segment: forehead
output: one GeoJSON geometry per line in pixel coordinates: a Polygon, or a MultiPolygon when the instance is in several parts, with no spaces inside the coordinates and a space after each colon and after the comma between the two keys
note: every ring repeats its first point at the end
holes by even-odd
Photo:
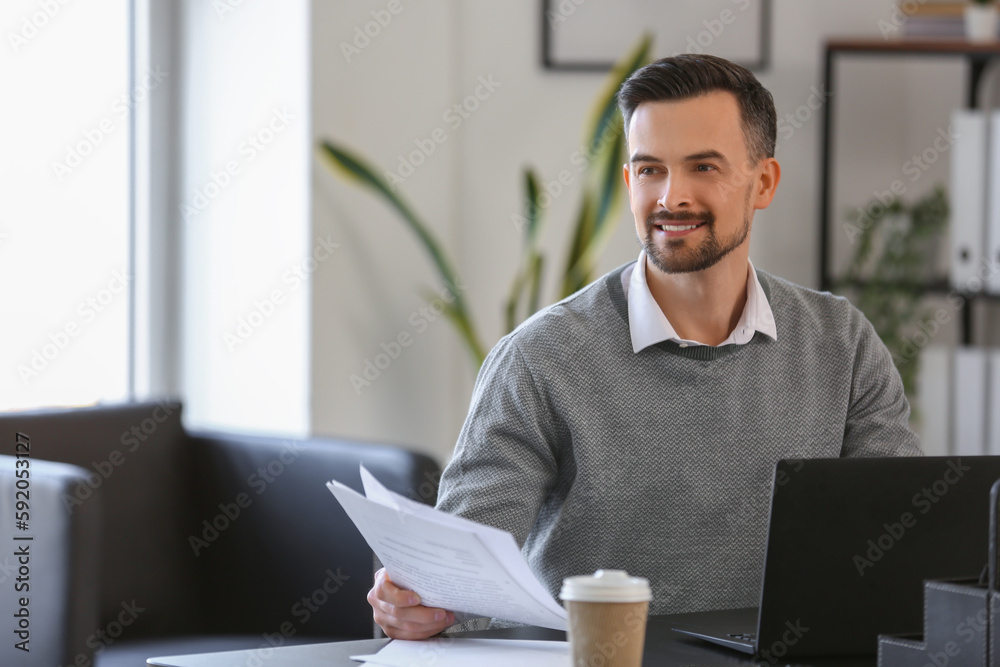
{"type": "Polygon", "coordinates": [[[675,101],[646,102],[639,105],[631,117],[628,134],[628,145],[631,154],[640,152],[664,157],[677,152],[686,154],[711,149],[733,155],[743,154],[746,150],[738,103],[734,95],[726,91],[714,91],[697,97],[675,101]]]}

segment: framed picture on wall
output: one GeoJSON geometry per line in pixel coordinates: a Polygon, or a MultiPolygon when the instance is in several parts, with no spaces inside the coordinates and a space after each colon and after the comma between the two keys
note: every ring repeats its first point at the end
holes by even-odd
{"type": "Polygon", "coordinates": [[[770,57],[771,0],[700,0],[693,2],[678,0],[541,0],[542,16],[542,58],[545,69],[570,71],[607,71],[645,32],[654,35],[654,57],[658,58],[687,52],[716,54],[756,71],[767,69],[770,57]]]}

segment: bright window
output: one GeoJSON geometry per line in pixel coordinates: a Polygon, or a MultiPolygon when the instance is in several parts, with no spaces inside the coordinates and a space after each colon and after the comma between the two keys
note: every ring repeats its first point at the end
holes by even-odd
{"type": "Polygon", "coordinates": [[[129,86],[129,0],[86,2],[59,0],[3,0],[0,16],[4,37],[0,52],[0,81],[6,98],[0,109],[4,137],[0,157],[0,271],[0,410],[52,405],[75,405],[126,399],[128,391],[129,323],[129,126],[131,109],[146,97],[144,89],[129,86]]]}

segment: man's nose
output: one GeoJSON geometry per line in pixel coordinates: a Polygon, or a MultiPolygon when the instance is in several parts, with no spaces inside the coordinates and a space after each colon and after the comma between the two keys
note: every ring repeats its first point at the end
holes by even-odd
{"type": "Polygon", "coordinates": [[[679,174],[671,174],[664,180],[663,189],[657,201],[658,206],[667,210],[672,211],[681,210],[692,206],[693,200],[689,181],[679,174]]]}

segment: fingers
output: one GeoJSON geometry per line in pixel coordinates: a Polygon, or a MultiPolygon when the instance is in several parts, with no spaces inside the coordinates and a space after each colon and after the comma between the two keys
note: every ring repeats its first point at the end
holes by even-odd
{"type": "Polygon", "coordinates": [[[367,599],[373,610],[373,618],[389,638],[397,639],[424,639],[439,633],[454,623],[454,614],[443,609],[423,606],[418,595],[412,591],[398,587],[390,580],[385,570],[381,569],[376,575],[374,586],[369,592],[367,599]]]}

